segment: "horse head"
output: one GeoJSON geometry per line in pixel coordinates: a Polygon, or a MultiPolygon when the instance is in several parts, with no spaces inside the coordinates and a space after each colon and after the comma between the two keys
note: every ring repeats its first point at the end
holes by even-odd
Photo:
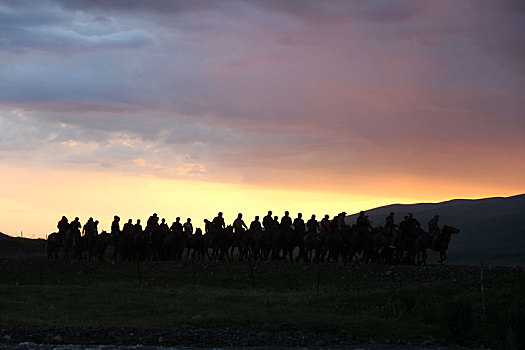
{"type": "Polygon", "coordinates": [[[445,225],[442,229],[442,234],[450,234],[448,235],[454,234],[458,234],[460,233],[460,229],[451,226],[445,225]]]}

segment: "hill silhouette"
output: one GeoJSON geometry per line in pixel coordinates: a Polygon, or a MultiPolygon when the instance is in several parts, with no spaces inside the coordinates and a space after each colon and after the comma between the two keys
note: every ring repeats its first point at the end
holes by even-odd
{"type": "Polygon", "coordinates": [[[13,237],[0,232],[0,257],[21,257],[40,256],[44,256],[45,252],[45,244],[46,244],[44,239],[34,239],[18,237],[13,237]]]}
{"type": "MultiPolygon", "coordinates": [[[[445,224],[461,228],[460,234],[453,236],[449,247],[447,264],[478,265],[482,260],[489,265],[514,266],[525,266],[525,198],[525,194],[508,197],[500,197],[472,200],[458,199],[437,203],[396,204],[380,207],[366,211],[374,226],[383,225],[386,216],[391,212],[395,212],[396,224],[400,222],[406,214],[411,213],[418,219],[424,229],[428,230],[427,223],[435,214],[440,215],[440,228],[445,224]]],[[[345,217],[348,223],[355,223],[358,213],[345,217]]],[[[429,262],[436,262],[433,254],[429,262]]]]}

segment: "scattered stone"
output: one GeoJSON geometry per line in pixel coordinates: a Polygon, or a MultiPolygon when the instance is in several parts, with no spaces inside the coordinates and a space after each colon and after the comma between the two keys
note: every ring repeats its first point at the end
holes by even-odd
{"type": "Polygon", "coordinates": [[[59,343],[60,343],[64,340],[63,339],[60,335],[55,335],[57,336],[53,337],[53,340],[59,343]]]}
{"type": "Polygon", "coordinates": [[[265,322],[262,327],[264,328],[262,329],[269,329],[270,327],[270,323],[269,322],[265,322]]]}
{"type": "Polygon", "coordinates": [[[200,320],[204,317],[201,315],[195,315],[191,317],[191,320],[200,320]]]}
{"type": "Polygon", "coordinates": [[[163,343],[164,341],[164,337],[162,336],[161,335],[158,339],[158,343],[163,343]]]}
{"type": "Polygon", "coordinates": [[[3,338],[4,340],[9,342],[10,340],[11,342],[12,338],[10,335],[5,335],[3,338]]]}

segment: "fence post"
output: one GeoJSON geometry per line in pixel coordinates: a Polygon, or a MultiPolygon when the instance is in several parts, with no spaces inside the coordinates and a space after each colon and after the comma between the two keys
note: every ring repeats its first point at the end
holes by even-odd
{"type": "Polygon", "coordinates": [[[482,302],[482,315],[484,320],[486,320],[487,317],[486,312],[486,303],[485,294],[484,281],[485,283],[484,276],[484,265],[483,261],[481,261],[480,270],[480,283],[482,302]]]}
{"type": "Polygon", "coordinates": [[[252,282],[252,287],[255,288],[256,284],[255,278],[254,276],[253,265],[251,261],[249,262],[251,278],[252,282]]]}

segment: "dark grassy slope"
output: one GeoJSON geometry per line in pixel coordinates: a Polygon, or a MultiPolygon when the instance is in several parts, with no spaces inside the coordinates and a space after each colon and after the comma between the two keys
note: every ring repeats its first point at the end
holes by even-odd
{"type": "Polygon", "coordinates": [[[248,264],[244,262],[153,262],[135,263],[51,262],[41,259],[0,259],[0,328],[16,326],[95,327],[99,326],[189,329],[233,329],[280,332],[284,330],[326,334],[336,336],[354,336],[360,339],[404,339],[417,342],[434,339],[440,343],[505,348],[511,340],[523,345],[525,340],[524,298],[525,276],[521,268],[484,268],[487,306],[486,319],[482,313],[480,290],[476,283],[481,275],[479,267],[439,266],[389,266],[369,264],[295,264],[278,262],[248,264]],[[320,272],[319,287],[317,292],[318,271],[320,272]]]}
{"type": "MultiPolygon", "coordinates": [[[[525,266],[525,194],[504,198],[491,198],[476,200],[453,200],[440,203],[426,203],[406,205],[396,204],[369,210],[367,212],[374,225],[383,225],[385,217],[391,212],[396,212],[396,223],[400,222],[407,213],[412,212],[426,231],[428,222],[435,214],[440,215],[440,226],[447,224],[461,229],[461,233],[453,237],[450,245],[447,263],[452,264],[479,264],[481,260],[493,265],[520,266],[525,266]]],[[[349,223],[355,223],[357,214],[346,217],[349,223]]]]}
{"type": "Polygon", "coordinates": [[[6,258],[7,257],[23,257],[44,256],[46,247],[46,243],[44,239],[33,239],[17,237],[12,237],[0,232],[0,257],[6,258]]]}

